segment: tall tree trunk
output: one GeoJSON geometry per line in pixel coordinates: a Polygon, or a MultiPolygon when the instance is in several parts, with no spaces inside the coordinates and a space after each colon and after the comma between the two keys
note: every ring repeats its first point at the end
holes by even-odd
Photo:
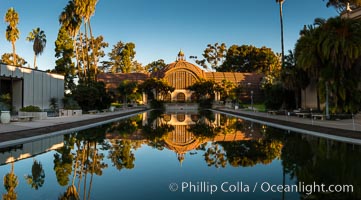
{"type": "Polygon", "coordinates": [[[281,52],[282,50],[281,54],[282,58],[281,56],[282,62],[282,68],[284,68],[284,41],[283,26],[283,8],[282,10],[283,5],[283,1],[279,1],[280,14],[280,18],[281,32],[281,52]]]}
{"type": "Polygon", "coordinates": [[[13,65],[16,66],[17,66],[17,61],[16,52],[15,45],[15,41],[12,41],[13,56],[13,65]]]}
{"type": "Polygon", "coordinates": [[[84,24],[85,34],[85,38],[86,42],[85,40],[86,54],[86,65],[88,73],[88,77],[87,75],[88,80],[87,80],[89,83],[91,75],[90,73],[89,60],[89,45],[88,47],[89,41],[87,33],[87,24],[85,20],[84,19],[83,17],[84,24]]]}
{"type": "Polygon", "coordinates": [[[77,74],[78,72],[78,78],[81,79],[82,79],[81,74],[81,69],[79,59],[79,55],[77,54],[79,54],[76,42],[76,38],[74,36],[73,39],[73,47],[75,51],[76,63],[77,64],[76,67],[78,71],[77,74]]]}
{"type": "Polygon", "coordinates": [[[96,50],[94,46],[94,38],[92,32],[91,24],[90,23],[90,19],[88,19],[88,26],[91,39],[91,46],[93,54],[94,69],[94,73],[95,79],[96,80],[97,71],[98,69],[97,62],[98,58],[97,60],[96,50]]]}
{"type": "Polygon", "coordinates": [[[84,75],[83,73],[84,81],[85,81],[87,74],[86,63],[84,51],[83,44],[83,40],[81,32],[79,36],[80,42],[80,47],[82,51],[80,52],[82,52],[82,56],[83,64],[84,65],[83,67],[84,75]]]}

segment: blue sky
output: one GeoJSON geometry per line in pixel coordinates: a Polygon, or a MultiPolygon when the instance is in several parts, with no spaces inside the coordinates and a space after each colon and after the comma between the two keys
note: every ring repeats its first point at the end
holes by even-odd
{"type": "MultiPolygon", "coordinates": [[[[184,51],[187,57],[191,55],[201,57],[203,51],[209,43],[224,42],[228,47],[234,44],[240,45],[245,44],[259,47],[264,46],[272,48],[276,52],[281,52],[280,37],[279,7],[274,0],[255,0],[249,1],[231,0],[99,0],[95,14],[91,19],[94,36],[103,35],[105,41],[109,43],[109,48],[105,49],[106,53],[110,52],[112,47],[119,41],[136,43],[136,59],[144,65],[159,59],[163,59],[168,63],[173,62],[180,49],[184,51]]],[[[25,40],[29,32],[38,26],[47,34],[47,45],[45,51],[37,60],[40,70],[53,69],[55,65],[54,46],[59,28],[58,17],[69,0],[0,0],[0,14],[2,18],[0,25],[0,55],[6,52],[11,52],[11,45],[5,38],[5,30],[7,25],[3,19],[8,8],[13,7],[19,14],[20,19],[19,28],[21,34],[20,39],[16,42],[17,54],[24,58],[32,67],[33,63],[32,44],[25,40]]],[[[283,7],[284,15],[284,26],[285,50],[293,49],[299,36],[299,32],[305,24],[312,24],[314,19],[318,17],[326,18],[336,16],[337,12],[332,8],[326,8],[324,0],[286,0],[283,7]]]]}

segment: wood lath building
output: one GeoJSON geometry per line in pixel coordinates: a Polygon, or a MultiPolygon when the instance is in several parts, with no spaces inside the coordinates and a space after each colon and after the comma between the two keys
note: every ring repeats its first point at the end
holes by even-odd
{"type": "MultiPolygon", "coordinates": [[[[253,92],[255,101],[261,97],[260,84],[263,76],[262,74],[250,73],[224,72],[208,72],[191,63],[186,61],[184,53],[180,51],[175,62],[171,63],[161,70],[159,70],[151,74],[139,73],[117,74],[106,73],[106,74],[98,74],[98,81],[102,81],[105,83],[108,90],[115,90],[123,80],[127,80],[141,82],[152,77],[158,78],[166,80],[169,84],[175,88],[175,91],[168,95],[165,99],[172,102],[184,102],[191,101],[193,92],[187,89],[191,85],[200,80],[212,80],[219,84],[224,80],[230,81],[236,85],[243,84],[244,92],[241,98],[246,99],[250,99],[251,90],[253,92]]],[[[216,95],[216,100],[220,100],[220,96],[216,95]]]]}

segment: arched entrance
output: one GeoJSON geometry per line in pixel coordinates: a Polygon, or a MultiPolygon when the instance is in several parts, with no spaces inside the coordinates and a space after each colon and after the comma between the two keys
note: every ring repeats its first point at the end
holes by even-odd
{"type": "Polygon", "coordinates": [[[177,94],[177,101],[180,102],[185,102],[186,98],[185,100],[185,94],[181,92],[177,94]]]}

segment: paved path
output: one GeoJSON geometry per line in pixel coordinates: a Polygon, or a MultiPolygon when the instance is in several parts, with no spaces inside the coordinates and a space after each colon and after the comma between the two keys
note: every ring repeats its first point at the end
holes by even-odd
{"type": "Polygon", "coordinates": [[[264,122],[268,123],[272,126],[279,128],[286,129],[297,132],[304,133],[337,140],[348,142],[357,143],[361,144],[361,120],[358,115],[354,119],[342,120],[315,120],[308,118],[301,118],[296,116],[274,115],[262,112],[255,112],[244,110],[237,110],[226,108],[216,108],[215,111],[223,112],[234,115],[255,120],[261,123],[264,122]]]}
{"type": "Polygon", "coordinates": [[[361,131],[361,116],[357,115],[353,118],[355,119],[334,120],[322,120],[318,119],[314,120],[310,118],[305,118],[294,116],[280,115],[276,115],[263,112],[254,112],[247,110],[241,110],[243,109],[236,110],[228,108],[221,108],[223,109],[218,109],[220,110],[236,112],[242,114],[250,115],[255,116],[281,120],[286,121],[300,123],[310,125],[320,126],[324,127],[356,131],[361,131]]]}
{"type": "Polygon", "coordinates": [[[147,110],[144,108],[133,108],[131,109],[127,109],[115,112],[111,112],[94,114],[85,114],[81,116],[63,117],[50,117],[44,120],[36,120],[29,122],[12,122],[8,124],[0,124],[0,146],[4,142],[37,136],[58,131],[62,131],[70,129],[88,125],[102,122],[116,118],[140,112],[147,110]]]}

